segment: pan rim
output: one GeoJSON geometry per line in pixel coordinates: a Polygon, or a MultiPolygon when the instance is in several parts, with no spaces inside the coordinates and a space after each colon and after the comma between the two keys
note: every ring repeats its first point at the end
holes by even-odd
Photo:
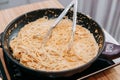
{"type": "MultiPolygon", "coordinates": [[[[17,17],[10,22],[5,29],[3,33],[2,39],[1,43],[2,41],[2,47],[5,53],[10,59],[11,60],[13,60],[11,61],[18,65],[26,69],[28,69],[32,71],[41,72],[50,74],[49,73],[55,74],[60,73],[70,72],[76,70],[77,72],[76,73],[80,72],[78,71],[77,70],[85,66],[94,62],[102,52],[104,48],[105,44],[105,37],[104,33],[102,29],[97,22],[92,19],[90,19],[97,23],[98,27],[101,29],[103,37],[104,37],[102,46],[101,50],[98,50],[98,52],[96,56],[88,62],[80,66],[70,69],[63,70],[57,71],[51,71],[37,70],[27,67],[19,63],[17,62],[19,61],[17,61],[10,56],[9,52],[7,52],[4,46],[4,38],[7,31],[11,25],[12,24],[21,17],[29,13],[36,12],[34,11],[46,10],[50,10],[48,9],[53,10],[54,9],[55,11],[55,9],[59,10],[63,10],[65,8],[46,8],[42,9],[39,9],[27,12],[17,17]]],[[[81,14],[89,18],[89,17],[84,14],[80,13],[81,14]]]]}

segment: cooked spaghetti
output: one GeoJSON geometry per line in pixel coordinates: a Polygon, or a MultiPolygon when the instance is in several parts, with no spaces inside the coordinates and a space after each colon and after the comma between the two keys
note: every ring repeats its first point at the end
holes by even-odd
{"type": "Polygon", "coordinates": [[[66,70],[81,66],[82,65],[88,62],[96,56],[98,51],[98,45],[95,40],[92,34],[85,28],[79,25],[76,26],[76,30],[73,44],[70,50],[71,51],[68,51],[68,47],[70,39],[72,26],[72,21],[68,19],[62,19],[56,26],[52,31],[51,35],[44,45],[45,46],[42,46],[45,39],[45,36],[48,31],[48,30],[55,20],[56,19],[49,19],[49,20],[45,18],[41,18],[33,22],[27,24],[22,28],[21,29],[16,37],[10,41],[10,46],[13,52],[13,56],[18,60],[20,61],[20,63],[27,67],[38,70],[49,71],[57,71],[66,70]]]}

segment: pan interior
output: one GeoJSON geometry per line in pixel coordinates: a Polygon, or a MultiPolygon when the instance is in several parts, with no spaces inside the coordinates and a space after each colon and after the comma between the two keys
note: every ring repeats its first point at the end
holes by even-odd
{"type": "MultiPolygon", "coordinates": [[[[12,55],[12,51],[9,45],[10,40],[16,37],[20,29],[25,25],[29,23],[45,16],[49,18],[47,19],[53,18],[57,18],[63,10],[64,9],[45,9],[41,10],[38,10],[27,13],[20,16],[11,22],[7,27],[6,32],[5,30],[4,43],[4,47],[7,52],[7,53],[11,53],[9,54],[8,55],[15,60],[12,55]]],[[[104,42],[104,36],[102,31],[98,24],[93,20],[84,15],[80,13],[77,13],[77,24],[81,25],[86,28],[92,33],[93,33],[95,39],[99,46],[99,52],[101,51],[104,45],[103,46],[104,42]]],[[[69,11],[66,15],[67,18],[72,20],[73,16],[72,18],[73,14],[73,11],[69,10],[69,11]]],[[[18,60],[17,62],[19,63],[18,60]]]]}

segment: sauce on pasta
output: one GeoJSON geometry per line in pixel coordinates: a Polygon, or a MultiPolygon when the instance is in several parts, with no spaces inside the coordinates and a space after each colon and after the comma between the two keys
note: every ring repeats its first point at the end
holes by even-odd
{"type": "Polygon", "coordinates": [[[44,45],[44,47],[42,47],[42,43],[47,32],[50,27],[50,25],[56,20],[54,19],[49,19],[49,20],[45,18],[41,18],[33,22],[27,24],[22,28],[21,29],[16,37],[10,41],[10,46],[13,52],[13,56],[18,60],[20,61],[20,63],[27,67],[37,70],[50,71],[59,71],[71,69],[82,65],[87,63],[88,62],[96,56],[98,52],[98,45],[95,40],[93,34],[92,34],[85,28],[79,25],[76,25],[76,30],[74,38],[74,41],[71,49],[68,54],[67,48],[68,50],[68,45],[70,40],[72,24],[72,21],[68,19],[62,19],[56,26],[52,31],[51,35],[44,45]]]}

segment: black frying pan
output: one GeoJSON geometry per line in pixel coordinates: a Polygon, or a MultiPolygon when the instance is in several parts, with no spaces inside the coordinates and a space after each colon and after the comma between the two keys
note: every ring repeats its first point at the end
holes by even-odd
{"type": "MultiPolygon", "coordinates": [[[[18,61],[12,56],[12,52],[9,45],[10,40],[16,36],[19,31],[22,27],[30,22],[34,21],[39,18],[46,16],[50,19],[51,18],[56,18],[60,15],[63,10],[64,9],[57,9],[54,8],[50,9],[43,9],[37,10],[30,12],[29,12],[18,17],[11,22],[6,28],[2,34],[1,39],[2,46],[1,44],[1,46],[3,49],[4,54],[12,63],[17,65],[21,70],[22,71],[28,74],[35,76],[39,76],[56,77],[65,77],[70,76],[79,72],[79,73],[88,68],[99,56],[103,50],[105,38],[104,34],[101,28],[95,21],[83,14],[79,13],[77,13],[77,24],[81,25],[86,28],[92,33],[93,33],[95,39],[99,46],[99,50],[98,53],[95,58],[94,58],[90,61],[84,65],[82,66],[80,66],[76,68],[68,70],[52,72],[43,71],[30,69],[31,68],[26,67],[19,63],[19,61],[18,61]]],[[[69,10],[69,11],[66,16],[70,19],[72,20],[72,18],[73,12],[69,10]]]]}

